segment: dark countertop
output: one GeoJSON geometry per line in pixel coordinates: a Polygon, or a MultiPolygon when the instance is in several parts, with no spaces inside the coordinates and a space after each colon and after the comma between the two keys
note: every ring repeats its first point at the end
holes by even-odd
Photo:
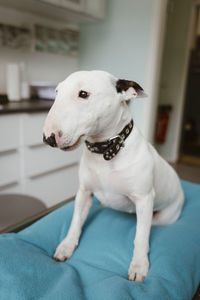
{"type": "Polygon", "coordinates": [[[6,104],[0,104],[0,114],[20,113],[24,113],[25,112],[29,113],[40,112],[48,112],[51,107],[53,103],[53,101],[49,100],[35,99],[31,99],[29,100],[25,100],[17,102],[10,102],[6,104]]]}

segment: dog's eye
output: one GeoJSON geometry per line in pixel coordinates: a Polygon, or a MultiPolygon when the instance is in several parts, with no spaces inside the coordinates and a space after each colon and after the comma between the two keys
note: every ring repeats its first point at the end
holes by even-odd
{"type": "Polygon", "coordinates": [[[79,90],[79,95],[77,95],[81,98],[85,98],[84,99],[89,97],[89,93],[85,91],[81,90],[80,92],[79,90]]]}

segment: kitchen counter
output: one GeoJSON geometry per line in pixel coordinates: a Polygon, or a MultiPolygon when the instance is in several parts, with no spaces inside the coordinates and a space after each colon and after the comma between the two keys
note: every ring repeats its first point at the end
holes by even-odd
{"type": "Polygon", "coordinates": [[[35,99],[31,99],[29,100],[25,100],[17,102],[8,102],[10,103],[0,105],[0,114],[20,113],[29,112],[27,113],[42,112],[48,112],[48,111],[51,107],[53,103],[53,101],[49,100],[35,99]]]}

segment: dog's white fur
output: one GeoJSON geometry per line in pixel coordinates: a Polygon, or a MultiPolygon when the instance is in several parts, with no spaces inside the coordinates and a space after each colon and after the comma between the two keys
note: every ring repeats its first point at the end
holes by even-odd
{"type": "MultiPolygon", "coordinates": [[[[137,218],[137,223],[133,254],[128,273],[128,280],[143,281],[149,270],[148,254],[149,250],[149,237],[151,224],[159,225],[170,224],[176,221],[180,215],[184,200],[183,193],[178,176],[169,164],[161,158],[154,148],[143,137],[135,124],[132,131],[125,142],[125,146],[111,161],[106,161],[101,154],[92,153],[84,146],[79,172],[80,187],[76,196],[74,212],[70,228],[66,237],[57,248],[53,258],[61,261],[70,258],[78,244],[82,227],[86,219],[92,204],[92,193],[96,196],[104,206],[130,213],[136,212],[137,218]],[[157,212],[153,218],[153,211],[157,212]]],[[[132,118],[126,100],[132,99],[138,96],[136,90],[132,87],[120,93],[116,89],[117,79],[107,72],[99,71],[82,71],[73,73],[65,80],[58,85],[56,99],[46,119],[44,133],[47,138],[54,132],[58,147],[72,149],[86,139],[92,142],[103,141],[118,134],[132,118]],[[83,99],[78,96],[80,90],[87,91],[90,95],[87,99],[83,99]],[[59,137],[60,130],[64,134],[59,137]]]]}

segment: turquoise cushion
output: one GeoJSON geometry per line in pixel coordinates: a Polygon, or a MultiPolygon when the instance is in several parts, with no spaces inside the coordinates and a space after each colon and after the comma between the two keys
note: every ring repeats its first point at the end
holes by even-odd
{"type": "Polygon", "coordinates": [[[200,185],[183,182],[186,200],[183,212],[179,220],[174,224],[161,227],[152,227],[150,242],[150,270],[147,277],[143,283],[130,282],[127,278],[127,274],[133,251],[133,241],[135,233],[136,217],[125,213],[102,207],[95,201],[84,227],[78,248],[70,259],[64,263],[54,261],[52,258],[55,248],[66,235],[71,221],[74,203],[72,202],[64,206],[17,234],[5,234],[0,236],[0,300],[36,300],[40,299],[55,300],[66,299],[117,300],[140,299],[144,300],[191,299],[197,288],[200,280],[200,185]]]}

